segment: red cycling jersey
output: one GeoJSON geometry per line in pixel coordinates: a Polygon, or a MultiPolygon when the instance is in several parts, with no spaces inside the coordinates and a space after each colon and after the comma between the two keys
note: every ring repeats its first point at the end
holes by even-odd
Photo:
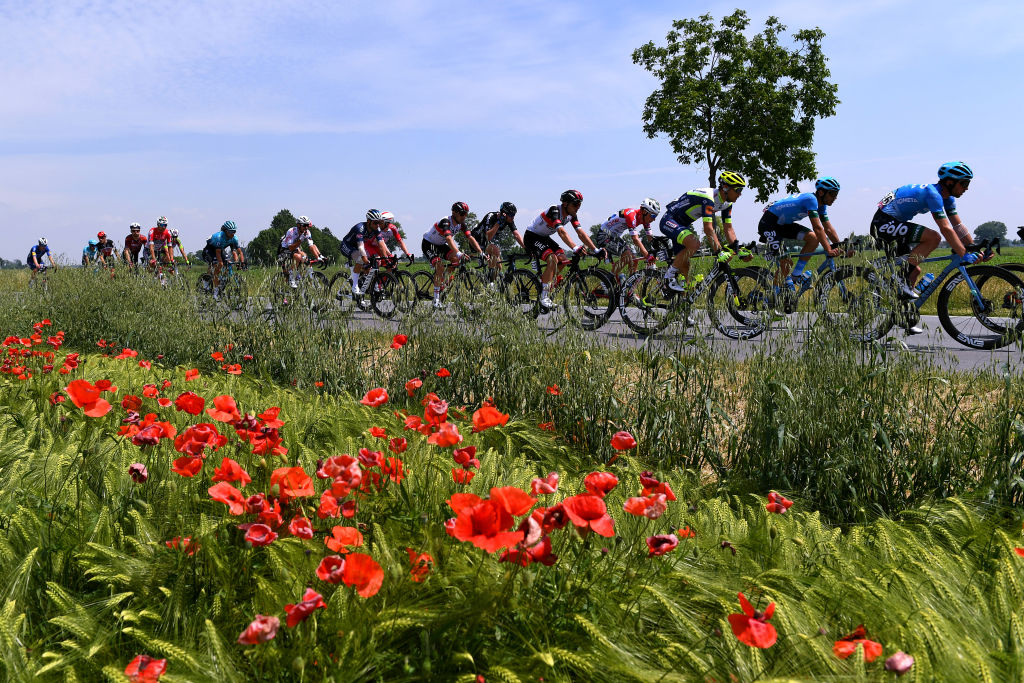
{"type": "Polygon", "coordinates": [[[149,242],[158,250],[170,245],[173,239],[169,229],[168,228],[154,227],[149,232],[149,242]]]}
{"type": "Polygon", "coordinates": [[[125,248],[134,254],[137,254],[147,242],[147,238],[141,234],[136,234],[132,233],[127,236],[124,241],[125,248]]]}

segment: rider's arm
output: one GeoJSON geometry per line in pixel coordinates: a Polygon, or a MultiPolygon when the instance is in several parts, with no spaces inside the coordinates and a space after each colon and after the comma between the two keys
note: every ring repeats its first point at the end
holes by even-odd
{"type": "Polygon", "coordinates": [[[713,252],[717,252],[721,251],[722,247],[714,226],[713,216],[711,217],[704,217],[702,224],[704,232],[711,244],[713,252]]]}
{"type": "Polygon", "coordinates": [[[630,236],[633,243],[639,250],[643,258],[648,259],[649,253],[643,244],[639,234],[632,234],[632,232],[630,236]]]}
{"type": "Polygon", "coordinates": [[[840,242],[838,236],[830,221],[826,218],[823,222],[817,215],[811,215],[809,218],[812,228],[822,248],[830,258],[839,254],[840,252],[831,248],[831,244],[840,242]]]}
{"type": "MultiPolygon", "coordinates": [[[[956,230],[951,226],[950,220],[943,215],[933,213],[933,217],[942,235],[956,254],[960,256],[964,256],[966,252],[964,245],[961,241],[956,230]]],[[[958,224],[962,227],[962,221],[958,224]]],[[[966,237],[970,238],[969,233],[966,237]]],[[[968,241],[968,244],[972,242],[968,241]]]]}
{"type": "Polygon", "coordinates": [[[396,234],[396,238],[399,245],[402,251],[407,257],[411,255],[409,251],[406,246],[404,241],[400,235],[396,234]]]}
{"type": "Polygon", "coordinates": [[[591,252],[598,251],[598,249],[589,236],[585,230],[583,230],[581,226],[577,225],[575,227],[577,235],[578,235],[581,241],[591,252]]]}
{"type": "Polygon", "coordinates": [[[475,238],[469,231],[463,231],[474,251],[479,254],[483,254],[483,251],[475,238]]]}
{"type": "Polygon", "coordinates": [[[48,250],[46,254],[49,260],[51,267],[56,268],[56,265],[52,256],[52,253],[48,250]]]}
{"type": "Polygon", "coordinates": [[[364,240],[360,238],[357,243],[358,245],[358,250],[360,253],[364,262],[368,262],[369,260],[368,254],[365,247],[364,240]]]}
{"type": "Polygon", "coordinates": [[[452,234],[450,233],[444,237],[450,250],[456,252],[456,256],[460,258],[463,254],[457,245],[452,234]]]}
{"type": "Polygon", "coordinates": [[[519,231],[513,228],[512,233],[514,238],[520,246],[524,251],[526,248],[524,241],[519,231]]]}

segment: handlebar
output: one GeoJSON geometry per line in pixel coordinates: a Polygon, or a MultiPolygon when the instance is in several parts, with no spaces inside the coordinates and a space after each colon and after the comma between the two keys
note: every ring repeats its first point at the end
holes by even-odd
{"type": "Polygon", "coordinates": [[[993,253],[1001,254],[1001,242],[998,237],[994,237],[971,244],[966,246],[966,252],[981,253],[981,260],[988,260],[993,257],[993,253]]]}

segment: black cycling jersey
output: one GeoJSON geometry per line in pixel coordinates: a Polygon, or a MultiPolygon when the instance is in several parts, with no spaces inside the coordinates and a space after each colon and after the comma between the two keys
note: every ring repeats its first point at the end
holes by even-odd
{"type": "Polygon", "coordinates": [[[496,225],[498,229],[495,235],[496,240],[504,229],[515,230],[516,228],[514,221],[507,221],[501,212],[489,212],[483,216],[476,227],[471,231],[472,236],[477,240],[481,247],[488,241],[487,234],[496,225]]]}

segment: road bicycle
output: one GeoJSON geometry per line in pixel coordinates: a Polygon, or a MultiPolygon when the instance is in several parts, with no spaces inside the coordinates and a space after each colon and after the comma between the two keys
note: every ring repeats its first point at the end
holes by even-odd
{"type": "Polygon", "coordinates": [[[327,268],[328,260],[325,256],[319,259],[305,259],[300,263],[293,263],[288,271],[281,269],[272,276],[267,284],[270,304],[267,314],[269,318],[279,318],[291,313],[300,313],[309,316],[311,322],[316,322],[332,317],[337,308],[330,298],[329,280],[323,271],[327,268]]]}
{"type": "Polygon", "coordinates": [[[212,272],[208,272],[201,275],[196,285],[196,291],[199,296],[208,297],[232,311],[240,311],[247,307],[248,301],[248,287],[244,279],[238,271],[245,268],[245,264],[240,264],[238,268],[233,260],[227,260],[221,270],[218,287],[214,288],[214,280],[212,272]]]}
{"type": "MultiPolygon", "coordinates": [[[[580,261],[586,256],[595,256],[587,253],[582,249],[573,254],[562,274],[556,274],[549,295],[557,308],[562,308],[568,320],[582,329],[590,331],[598,329],[608,321],[615,309],[617,281],[613,275],[598,264],[588,267],[580,267],[580,261]]],[[[537,255],[533,255],[534,271],[539,280],[545,266],[537,255]]],[[[554,310],[541,306],[540,313],[548,313],[554,310]]]]}
{"type": "MultiPolygon", "coordinates": [[[[996,349],[1019,341],[1024,334],[1024,281],[1002,267],[982,264],[968,266],[955,254],[924,259],[922,263],[946,262],[945,268],[929,283],[918,287],[919,298],[908,300],[900,291],[909,256],[902,256],[892,260],[885,256],[875,259],[854,276],[867,283],[848,310],[853,318],[850,325],[852,338],[861,341],[881,340],[894,326],[911,327],[919,322],[922,308],[937,292],[936,311],[944,331],[958,342],[971,348],[987,350],[996,349]]],[[[991,258],[994,249],[992,240],[969,245],[968,251],[980,253],[984,261],[991,258]]]]}
{"type": "Polygon", "coordinates": [[[361,271],[358,282],[361,293],[357,298],[353,296],[350,272],[344,269],[335,274],[330,281],[328,289],[332,304],[345,316],[351,314],[355,308],[370,309],[381,319],[390,319],[399,313],[407,313],[412,311],[416,303],[415,283],[412,275],[398,268],[399,257],[393,255],[389,257],[369,256],[369,266],[361,271]]]}

